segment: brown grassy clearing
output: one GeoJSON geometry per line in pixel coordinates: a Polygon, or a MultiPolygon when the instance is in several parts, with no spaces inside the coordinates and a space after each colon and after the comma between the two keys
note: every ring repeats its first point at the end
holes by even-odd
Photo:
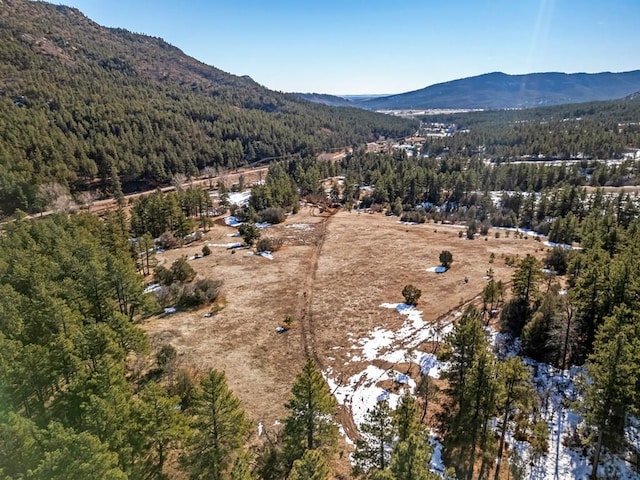
{"type": "MultiPolygon", "coordinates": [[[[541,255],[549,249],[533,239],[506,238],[504,231],[497,240],[492,229],[488,237],[469,240],[459,237],[460,227],[439,224],[405,225],[398,223],[397,217],[341,211],[332,216],[317,216],[318,209],[305,208],[282,224],[263,231],[263,235],[285,238],[284,246],[272,260],[249,254],[247,249],[230,250],[212,245],[212,255],[190,262],[200,276],[224,280],[222,310],[211,318],[202,317],[209,308],[148,319],[143,325],[156,347],[166,342],[175,346],[183,363],[202,369],[216,368],[225,370],[230,386],[242,401],[243,406],[256,423],[262,422],[267,430],[285,416],[284,404],[289,398],[292,381],[304,362],[306,352],[313,355],[322,368],[333,368],[334,376],[347,378],[363,369],[364,363],[350,361],[352,341],[365,336],[376,326],[392,329],[400,327],[404,318],[394,310],[379,307],[382,302],[403,302],[402,287],[411,282],[423,291],[419,306],[426,321],[434,321],[476,297],[484,287],[486,270],[493,268],[495,280],[510,281],[513,269],[505,265],[503,255],[541,255]],[[454,261],[451,269],[443,274],[428,273],[427,268],[437,266],[440,252],[445,249],[452,252],[454,261]],[[294,318],[292,328],[284,334],[276,334],[275,329],[288,314],[294,318]],[[497,256],[493,264],[488,261],[492,251],[497,256]]],[[[240,241],[229,236],[235,229],[217,224],[207,235],[204,241],[158,255],[159,263],[168,265],[181,255],[190,256],[200,252],[204,243],[221,244],[240,241]]],[[[340,417],[347,424],[350,412],[341,412],[340,417]]],[[[407,363],[396,367],[407,371],[407,363]]]]}

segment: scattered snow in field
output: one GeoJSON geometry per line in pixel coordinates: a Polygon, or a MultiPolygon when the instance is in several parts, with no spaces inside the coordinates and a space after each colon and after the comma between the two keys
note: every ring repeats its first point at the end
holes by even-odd
{"type": "MultiPolygon", "coordinates": [[[[245,222],[240,221],[240,219],[234,216],[228,216],[224,218],[225,225],[236,228],[244,224],[245,222]]],[[[267,222],[259,222],[254,225],[260,229],[267,228],[271,226],[271,224],[267,222]]],[[[231,234],[231,236],[237,236],[240,234],[231,234]]]]}
{"type": "Polygon", "coordinates": [[[241,225],[242,225],[242,223],[237,217],[233,216],[228,216],[224,218],[224,221],[227,226],[233,227],[237,227],[241,225]]]}
{"type": "Polygon", "coordinates": [[[419,363],[421,368],[421,372],[423,375],[426,374],[433,378],[440,378],[440,374],[442,369],[443,369],[443,365],[437,358],[434,354],[425,354],[420,357],[419,363]]]}
{"type": "Polygon", "coordinates": [[[311,230],[313,227],[311,225],[303,223],[295,223],[293,224],[288,225],[284,228],[289,228],[299,230],[311,230]]]}
{"type": "Polygon", "coordinates": [[[512,227],[491,227],[500,230],[508,231],[518,233],[535,238],[544,238],[545,236],[533,230],[524,228],[512,227]]]}
{"type": "MultiPolygon", "coordinates": [[[[439,375],[441,366],[434,355],[421,352],[413,349],[425,340],[433,338],[436,332],[431,326],[427,326],[422,317],[422,312],[411,306],[401,303],[384,303],[380,307],[394,309],[406,318],[402,326],[396,332],[378,327],[365,338],[356,339],[349,335],[353,344],[351,348],[362,351],[361,355],[351,357],[349,362],[368,362],[378,359],[397,364],[407,362],[422,363],[424,358],[430,358],[431,366],[428,374],[439,375]]],[[[375,365],[367,364],[363,370],[344,381],[339,381],[334,378],[332,368],[327,368],[324,375],[338,403],[351,409],[356,426],[362,424],[368,409],[372,409],[379,400],[387,399],[391,408],[395,408],[402,394],[407,390],[412,391],[417,383],[404,372],[393,369],[385,370],[375,365]],[[382,380],[393,380],[397,386],[402,386],[397,394],[390,392],[377,385],[382,380]]]]}
{"type": "Polygon", "coordinates": [[[443,444],[434,436],[432,434],[429,439],[432,447],[433,451],[430,468],[431,472],[439,474],[444,474],[446,468],[442,459],[443,444]]]}
{"type": "Polygon", "coordinates": [[[441,274],[439,273],[444,273],[448,270],[445,267],[441,266],[437,266],[433,267],[429,267],[425,269],[427,270],[425,271],[435,273],[441,274]]]}
{"type": "Polygon", "coordinates": [[[273,260],[274,258],[271,252],[269,251],[258,251],[260,252],[256,252],[255,255],[260,256],[266,258],[270,260],[273,260]]]}
{"type": "Polygon", "coordinates": [[[209,243],[208,246],[211,247],[224,247],[229,249],[242,247],[244,244],[241,242],[236,242],[232,243],[223,243],[225,244],[219,243],[209,243]]]}
{"type": "Polygon", "coordinates": [[[362,350],[362,355],[365,360],[373,360],[378,358],[380,350],[388,347],[392,344],[394,336],[394,332],[380,328],[376,328],[370,334],[369,338],[364,338],[359,340],[362,350]]]}
{"type": "MultiPolygon", "coordinates": [[[[454,325],[450,322],[445,326],[441,322],[437,322],[427,325],[422,316],[422,311],[418,310],[414,307],[403,303],[384,303],[380,305],[383,308],[391,308],[395,309],[401,314],[407,316],[407,319],[399,330],[395,334],[396,338],[401,341],[407,348],[415,348],[426,341],[442,341],[447,333],[451,332],[454,325]]],[[[458,316],[458,312],[454,312],[454,316],[458,316]]]]}
{"type": "Polygon", "coordinates": [[[566,244],[563,244],[547,241],[544,242],[544,245],[554,248],[552,247],[560,247],[567,250],[582,250],[582,248],[577,246],[574,247],[574,246],[566,244]]]}
{"type": "Polygon", "coordinates": [[[241,206],[247,205],[251,194],[250,190],[239,192],[230,192],[228,195],[229,203],[241,206]]]}
{"type": "Polygon", "coordinates": [[[163,287],[158,283],[155,283],[148,285],[143,291],[144,294],[155,292],[161,289],[163,287]]]}

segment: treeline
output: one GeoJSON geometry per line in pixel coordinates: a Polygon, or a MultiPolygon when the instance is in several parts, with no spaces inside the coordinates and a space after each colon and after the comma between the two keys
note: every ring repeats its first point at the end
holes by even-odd
{"type": "MultiPolygon", "coordinates": [[[[584,186],[598,186],[616,184],[632,185],[638,183],[640,165],[637,161],[627,160],[618,164],[608,165],[603,162],[587,161],[578,164],[548,165],[533,163],[514,163],[488,164],[475,157],[448,157],[440,158],[407,157],[403,151],[383,155],[358,153],[344,159],[337,170],[337,174],[345,177],[341,197],[345,202],[358,200],[360,186],[371,187],[371,192],[365,200],[365,205],[378,204],[385,207],[399,205],[406,211],[412,210],[421,205],[425,208],[438,207],[438,214],[462,215],[472,207],[475,218],[482,221],[490,218],[494,225],[532,228],[534,217],[537,217],[537,223],[554,214],[564,217],[570,210],[586,209],[584,186]],[[497,213],[492,205],[491,192],[501,192],[501,210],[497,213]]],[[[601,190],[598,196],[600,206],[603,195],[601,190]]],[[[624,194],[621,201],[627,204],[627,198],[624,194]]]]}
{"type": "Polygon", "coordinates": [[[176,172],[194,176],[207,165],[230,169],[258,160],[295,154],[308,156],[328,149],[353,145],[385,136],[400,137],[415,131],[418,123],[356,109],[336,109],[306,102],[294,96],[271,91],[246,78],[236,77],[200,63],[159,39],[98,26],[74,9],[38,2],[15,0],[0,10],[0,77],[3,81],[0,98],[0,209],[7,215],[16,210],[35,211],[38,185],[48,182],[59,182],[75,191],[104,185],[114,170],[125,185],[140,180],[147,185],[167,183],[176,172]]]}
{"type": "Polygon", "coordinates": [[[640,147],[640,102],[635,99],[517,110],[473,112],[422,117],[425,123],[436,122],[456,125],[457,132],[451,137],[430,137],[426,141],[421,152],[434,156],[445,154],[462,155],[480,154],[489,158],[501,160],[516,159],[526,156],[550,158],[575,158],[579,157],[601,159],[620,158],[626,150],[640,147]]]}

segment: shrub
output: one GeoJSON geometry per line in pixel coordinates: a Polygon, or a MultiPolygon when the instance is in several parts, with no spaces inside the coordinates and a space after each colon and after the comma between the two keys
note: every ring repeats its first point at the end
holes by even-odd
{"type": "Polygon", "coordinates": [[[177,395],[180,399],[180,405],[182,410],[186,410],[193,404],[197,390],[197,375],[194,369],[186,367],[182,367],[177,371],[173,380],[169,385],[168,389],[169,395],[177,395]]]}
{"type": "Polygon", "coordinates": [[[477,231],[477,226],[475,221],[471,221],[468,226],[466,234],[467,238],[467,239],[473,240],[477,231]]]}
{"type": "Polygon", "coordinates": [[[561,247],[556,246],[550,251],[547,254],[544,261],[546,266],[552,269],[560,275],[565,275],[569,261],[569,254],[567,250],[561,247]]]}
{"type": "Polygon", "coordinates": [[[283,238],[278,238],[267,237],[261,238],[257,243],[256,248],[257,252],[266,251],[274,252],[279,250],[283,245],[283,238]]]}
{"type": "Polygon", "coordinates": [[[195,278],[196,274],[194,270],[188,262],[186,256],[182,256],[173,262],[171,266],[171,273],[173,277],[173,281],[186,282],[191,282],[195,278]]]}
{"type": "Polygon", "coordinates": [[[245,223],[247,224],[240,225],[238,229],[241,236],[243,240],[246,245],[252,246],[255,242],[260,236],[260,231],[254,223],[245,223]]]}
{"type": "Polygon", "coordinates": [[[212,253],[210,248],[208,245],[204,245],[202,249],[202,252],[203,256],[207,256],[211,254],[212,253]]]}
{"type": "Polygon", "coordinates": [[[176,295],[176,305],[181,308],[193,308],[212,303],[216,300],[220,292],[223,282],[219,280],[201,279],[191,284],[182,285],[176,295]]]}
{"type": "Polygon", "coordinates": [[[153,275],[154,282],[159,283],[162,285],[171,285],[174,280],[173,275],[171,271],[165,267],[160,265],[155,268],[154,273],[154,277],[153,275]]]}
{"type": "Polygon", "coordinates": [[[451,252],[447,250],[443,250],[440,254],[439,256],[439,260],[442,266],[448,269],[453,261],[453,256],[451,252]]]}
{"type": "Polygon", "coordinates": [[[286,219],[286,211],[282,208],[277,208],[271,207],[260,211],[258,214],[259,221],[268,223],[272,224],[276,224],[281,223],[286,219]]]}
{"type": "Polygon", "coordinates": [[[421,295],[421,290],[413,285],[409,284],[402,289],[402,294],[405,299],[405,303],[408,305],[416,306],[421,295]]]}
{"type": "Polygon", "coordinates": [[[420,223],[425,223],[426,219],[426,215],[424,211],[407,211],[403,213],[400,219],[401,221],[406,222],[417,223],[422,224],[420,223]]]}
{"type": "Polygon", "coordinates": [[[177,357],[177,353],[176,348],[169,344],[163,344],[160,350],[156,355],[156,360],[158,367],[162,370],[169,368],[175,361],[177,357]]]}
{"type": "Polygon", "coordinates": [[[160,235],[157,243],[161,248],[166,249],[170,249],[178,247],[179,241],[171,231],[167,231],[160,235]]]}

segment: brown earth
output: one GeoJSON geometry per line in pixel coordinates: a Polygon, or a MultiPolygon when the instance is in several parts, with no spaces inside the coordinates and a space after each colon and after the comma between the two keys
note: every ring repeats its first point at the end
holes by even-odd
{"type": "MultiPolygon", "coordinates": [[[[320,214],[317,208],[304,207],[284,223],[262,231],[264,236],[284,238],[284,247],[274,254],[273,260],[254,255],[247,249],[227,250],[223,245],[241,240],[231,236],[237,229],[216,224],[201,242],[157,255],[159,262],[168,265],[181,255],[194,256],[206,242],[213,252],[210,256],[190,261],[200,276],[223,280],[222,309],[211,318],[203,317],[208,309],[151,318],[142,324],[157,349],[162,343],[171,343],[178,351],[182,362],[200,369],[217,368],[225,371],[230,385],[255,423],[262,422],[267,431],[274,431],[274,425],[286,415],[284,406],[290,395],[290,388],[307,355],[311,355],[323,369],[332,368],[334,378],[346,378],[362,370],[363,365],[349,360],[353,340],[366,336],[376,326],[391,329],[400,327],[404,318],[394,310],[379,307],[382,302],[402,303],[402,288],[410,282],[423,291],[419,306],[426,321],[452,321],[454,311],[478,296],[485,284],[484,276],[491,267],[497,280],[510,281],[513,269],[505,265],[504,255],[524,257],[528,252],[541,257],[549,248],[531,238],[507,238],[503,230],[497,239],[491,230],[488,237],[469,240],[459,237],[460,227],[439,224],[405,225],[398,222],[397,217],[341,211],[334,215],[320,214]],[[438,265],[440,251],[451,250],[454,261],[450,270],[443,274],[426,271],[438,265]],[[279,335],[275,330],[288,315],[294,318],[290,331],[279,335]],[[490,253],[495,253],[495,261],[490,263],[490,253]]],[[[348,411],[342,408],[339,415],[349,436],[355,436],[353,422],[348,411]]],[[[395,367],[408,370],[407,363],[395,367]]]]}

